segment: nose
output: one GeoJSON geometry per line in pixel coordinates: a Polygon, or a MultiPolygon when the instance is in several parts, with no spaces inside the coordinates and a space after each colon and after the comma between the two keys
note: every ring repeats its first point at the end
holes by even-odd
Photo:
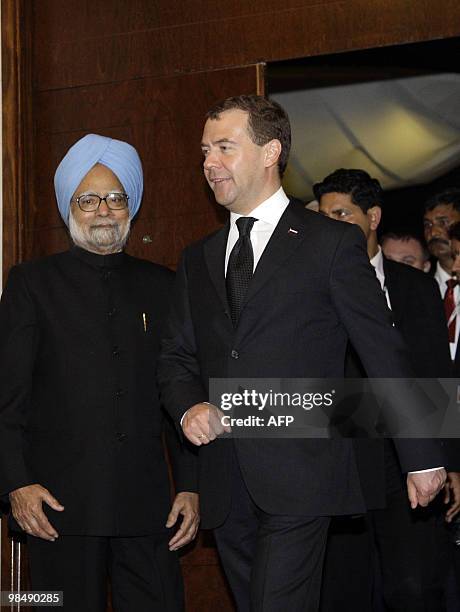
{"type": "Polygon", "coordinates": [[[209,170],[220,166],[220,160],[216,152],[211,151],[210,150],[204,159],[203,163],[203,167],[205,170],[209,170]]]}
{"type": "Polygon", "coordinates": [[[109,215],[111,213],[110,208],[109,208],[105,199],[102,199],[99,206],[98,211],[97,209],[97,214],[104,217],[109,215]]]}
{"type": "Polygon", "coordinates": [[[439,237],[443,238],[447,238],[448,234],[448,230],[440,224],[436,223],[434,223],[431,228],[431,236],[434,237],[439,238],[439,237]]]}

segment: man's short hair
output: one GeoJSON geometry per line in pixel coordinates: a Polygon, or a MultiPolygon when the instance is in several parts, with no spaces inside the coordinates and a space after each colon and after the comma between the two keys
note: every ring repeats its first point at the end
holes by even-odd
{"type": "Polygon", "coordinates": [[[455,210],[460,213],[460,188],[451,188],[443,191],[429,198],[425,203],[424,208],[425,212],[431,211],[438,206],[443,205],[452,205],[455,210]]]}
{"type": "Polygon", "coordinates": [[[378,180],[373,178],[366,172],[360,169],[342,169],[335,170],[335,171],[324,178],[322,182],[316,183],[313,187],[315,198],[319,201],[322,196],[329,193],[340,193],[350,195],[352,202],[361,208],[364,214],[375,205],[382,206],[383,202],[383,191],[378,180]]]}
{"type": "Polygon", "coordinates": [[[456,223],[450,227],[449,232],[449,237],[452,241],[452,239],[456,240],[460,242],[460,222],[456,223]]]}
{"type": "Polygon", "coordinates": [[[414,240],[419,243],[422,250],[423,258],[424,261],[428,261],[430,258],[430,254],[423,239],[414,233],[403,231],[390,231],[386,232],[381,236],[380,243],[383,248],[385,241],[390,239],[405,242],[412,240],[414,240]]]}
{"type": "Polygon", "coordinates": [[[263,96],[251,95],[241,95],[228,98],[218,103],[211,108],[206,115],[206,119],[217,120],[223,112],[230,110],[241,110],[248,113],[248,130],[252,141],[257,145],[262,146],[275,139],[279,140],[282,148],[278,161],[279,176],[282,177],[286,168],[291,146],[291,131],[290,122],[287,113],[278,103],[263,96]]]}

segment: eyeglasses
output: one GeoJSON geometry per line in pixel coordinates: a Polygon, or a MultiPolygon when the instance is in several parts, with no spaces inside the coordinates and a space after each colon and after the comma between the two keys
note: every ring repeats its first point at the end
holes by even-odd
{"type": "Polygon", "coordinates": [[[101,202],[105,200],[107,207],[111,210],[122,210],[126,208],[128,204],[129,196],[123,193],[110,193],[103,197],[90,193],[81,195],[75,198],[75,201],[81,210],[85,212],[93,212],[99,209],[101,202]]]}

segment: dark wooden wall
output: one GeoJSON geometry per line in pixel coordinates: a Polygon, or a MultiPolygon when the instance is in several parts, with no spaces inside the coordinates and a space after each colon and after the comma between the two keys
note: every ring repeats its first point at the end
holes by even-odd
{"type": "MultiPolygon", "coordinates": [[[[145,200],[129,241],[129,252],[173,267],[183,246],[214,229],[221,221],[208,195],[201,174],[200,136],[205,112],[210,104],[233,93],[263,93],[263,62],[460,35],[460,3],[456,0],[297,0],[227,0],[226,4],[203,0],[2,0],[3,140],[4,273],[14,262],[66,249],[68,240],[55,206],[52,179],[58,161],[73,142],[89,131],[127,140],[137,147],[145,165],[145,200]]],[[[212,546],[203,535],[197,547],[182,557],[189,609],[201,612],[232,609],[212,546]]]]}

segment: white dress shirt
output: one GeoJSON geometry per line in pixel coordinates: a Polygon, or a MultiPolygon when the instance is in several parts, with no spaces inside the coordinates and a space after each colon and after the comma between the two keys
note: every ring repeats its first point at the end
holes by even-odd
{"type": "Polygon", "coordinates": [[[386,287],[385,280],[384,270],[383,265],[383,255],[381,249],[379,245],[377,254],[372,258],[370,260],[371,265],[374,267],[376,274],[378,280],[385,295],[389,309],[391,310],[391,303],[388,291],[386,287]]]}
{"type": "MultiPolygon", "coordinates": [[[[263,202],[246,216],[258,219],[253,226],[250,236],[254,257],[254,271],[280,219],[289,203],[289,199],[281,186],[273,195],[263,202]]],[[[236,220],[242,216],[232,212],[230,216],[230,228],[227,243],[225,262],[225,271],[226,271],[230,254],[239,237],[238,227],[236,225],[236,220]]]]}
{"type": "MultiPolygon", "coordinates": [[[[456,352],[458,343],[460,328],[460,287],[458,284],[454,289],[454,299],[456,306],[456,326],[455,341],[450,343],[451,360],[455,360],[456,352]]],[[[440,290],[442,299],[444,299],[447,288],[446,282],[453,277],[444,270],[438,260],[434,277],[438,283],[440,290]]]]}

